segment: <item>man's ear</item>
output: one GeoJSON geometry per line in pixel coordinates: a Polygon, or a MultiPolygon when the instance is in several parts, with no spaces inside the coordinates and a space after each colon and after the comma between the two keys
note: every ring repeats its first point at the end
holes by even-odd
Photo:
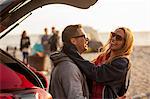
{"type": "Polygon", "coordinates": [[[76,39],[75,38],[71,38],[70,41],[72,44],[76,45],[76,39]]]}

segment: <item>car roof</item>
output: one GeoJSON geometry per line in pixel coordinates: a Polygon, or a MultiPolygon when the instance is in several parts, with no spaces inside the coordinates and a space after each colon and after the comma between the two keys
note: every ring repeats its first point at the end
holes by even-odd
{"type": "Polygon", "coordinates": [[[0,33],[7,29],[10,26],[29,13],[34,10],[45,5],[52,4],[64,4],[72,6],[83,9],[86,9],[95,4],[98,0],[1,0],[0,3],[0,21],[1,19],[0,24],[0,33]]]}

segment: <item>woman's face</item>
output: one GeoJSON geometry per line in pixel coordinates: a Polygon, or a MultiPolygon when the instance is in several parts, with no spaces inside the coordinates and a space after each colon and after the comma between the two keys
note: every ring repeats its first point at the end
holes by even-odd
{"type": "Polygon", "coordinates": [[[125,39],[125,35],[124,30],[120,29],[116,29],[114,32],[110,32],[112,33],[111,36],[112,34],[110,44],[110,49],[113,51],[117,51],[121,49],[122,49],[123,45],[124,47],[125,39]]]}

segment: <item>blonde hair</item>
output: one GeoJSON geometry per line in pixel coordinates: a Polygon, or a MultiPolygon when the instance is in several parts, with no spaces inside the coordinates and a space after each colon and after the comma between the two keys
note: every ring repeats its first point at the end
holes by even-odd
{"type": "MultiPolygon", "coordinates": [[[[119,50],[117,55],[112,57],[112,58],[108,60],[112,60],[113,57],[120,56],[128,56],[132,53],[133,49],[134,38],[133,33],[129,28],[124,27],[120,27],[115,30],[119,29],[122,29],[124,31],[125,35],[125,42],[123,47],[119,50]]],[[[109,39],[102,49],[101,55],[99,56],[104,56],[109,55],[111,51],[110,46],[111,38],[112,36],[110,32],[110,36],[109,39]]]]}

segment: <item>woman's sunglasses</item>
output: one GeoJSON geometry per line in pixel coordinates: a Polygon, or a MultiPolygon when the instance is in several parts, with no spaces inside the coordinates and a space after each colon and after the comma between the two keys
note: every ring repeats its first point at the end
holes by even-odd
{"type": "Polygon", "coordinates": [[[117,41],[121,41],[125,39],[119,35],[115,34],[117,33],[111,32],[112,38],[114,38],[115,37],[117,41]]]}

